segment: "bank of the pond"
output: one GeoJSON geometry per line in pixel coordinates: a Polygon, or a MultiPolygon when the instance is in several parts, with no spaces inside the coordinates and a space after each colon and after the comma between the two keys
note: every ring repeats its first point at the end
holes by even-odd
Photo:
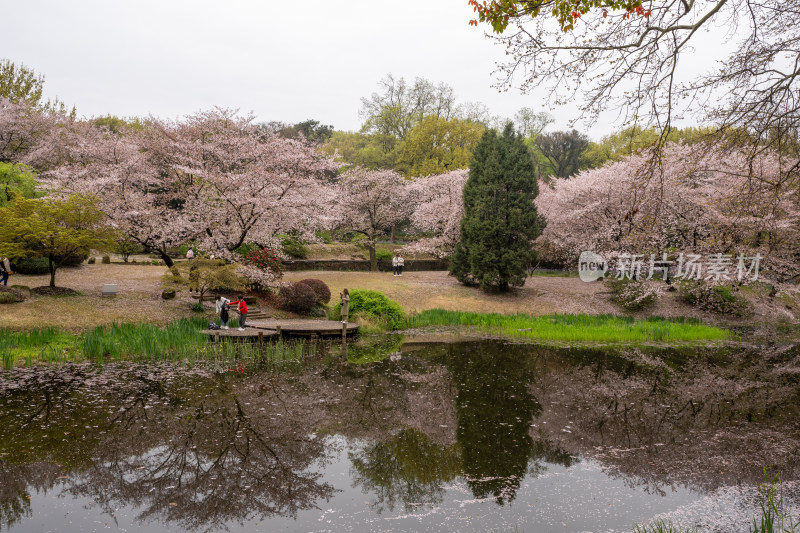
{"type": "Polygon", "coordinates": [[[495,313],[486,314],[432,309],[410,316],[407,323],[410,328],[419,328],[433,326],[466,326],[482,332],[500,335],[506,337],[541,341],[602,343],[716,341],[732,339],[732,334],[728,330],[702,324],[698,319],[681,317],[675,318],[651,317],[641,320],[626,316],[606,315],[556,314],[535,316],[523,314],[506,315],[495,313]]]}

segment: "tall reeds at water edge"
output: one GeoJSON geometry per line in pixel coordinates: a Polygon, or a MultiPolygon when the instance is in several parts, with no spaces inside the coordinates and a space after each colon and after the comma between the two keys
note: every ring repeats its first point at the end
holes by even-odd
{"type": "Polygon", "coordinates": [[[730,338],[730,332],[716,327],[703,325],[697,319],[652,317],[641,320],[626,316],[602,315],[550,315],[534,316],[522,314],[507,315],[474,313],[433,309],[409,317],[408,326],[412,328],[431,326],[470,326],[486,332],[510,337],[547,341],[588,342],[653,342],[722,340],[730,338]]]}
{"type": "Polygon", "coordinates": [[[299,341],[279,341],[261,343],[241,342],[210,343],[207,335],[199,333],[208,325],[206,319],[201,318],[183,319],[160,327],[150,324],[114,324],[93,329],[78,335],[54,328],[24,332],[11,332],[0,330],[0,360],[6,370],[21,362],[30,367],[35,363],[57,363],[91,361],[101,364],[112,361],[159,362],[167,361],[215,366],[293,362],[302,362],[328,352],[326,343],[299,341]]]}

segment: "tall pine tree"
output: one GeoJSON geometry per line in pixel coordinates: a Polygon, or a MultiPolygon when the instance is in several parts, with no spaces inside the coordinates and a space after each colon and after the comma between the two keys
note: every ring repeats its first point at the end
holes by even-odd
{"type": "Polygon", "coordinates": [[[536,259],[531,243],[541,233],[545,221],[538,215],[534,201],[539,192],[534,164],[522,139],[514,133],[512,125],[508,124],[501,135],[492,130],[486,132],[473,153],[469,176],[463,191],[464,213],[461,223],[461,238],[451,259],[450,272],[461,282],[470,285],[479,285],[484,291],[503,292],[511,286],[523,286],[527,270],[536,259]]]}

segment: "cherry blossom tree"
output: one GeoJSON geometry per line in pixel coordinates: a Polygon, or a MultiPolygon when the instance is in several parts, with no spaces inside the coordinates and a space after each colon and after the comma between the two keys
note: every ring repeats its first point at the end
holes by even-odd
{"type": "Polygon", "coordinates": [[[438,257],[447,257],[452,253],[460,237],[460,222],[464,211],[462,198],[463,188],[469,174],[468,168],[419,178],[409,185],[409,193],[414,209],[410,217],[413,228],[430,236],[421,238],[407,247],[407,251],[429,253],[438,257]]]}
{"type": "Polygon", "coordinates": [[[287,139],[275,133],[260,131],[254,126],[254,115],[239,116],[235,110],[216,108],[173,122],[151,119],[155,133],[148,147],[159,166],[175,180],[189,182],[192,209],[198,209],[197,218],[202,219],[197,236],[199,246],[212,251],[233,251],[247,241],[277,248],[276,234],[295,230],[307,235],[313,235],[313,230],[331,224],[329,204],[333,177],[338,167],[331,158],[317,151],[314,145],[301,139],[287,139]]]}
{"type": "Polygon", "coordinates": [[[754,160],[747,150],[732,151],[706,145],[701,148],[669,143],[664,149],[658,179],[652,177],[652,155],[644,152],[600,168],[586,171],[569,180],[557,180],[552,187],[545,186],[536,202],[540,212],[548,219],[548,225],[537,243],[548,259],[566,264],[573,263],[582,250],[593,250],[600,253],[660,254],[671,251],[705,254],[759,254],[765,258],[764,266],[776,280],[791,279],[799,274],[797,253],[800,248],[800,201],[797,183],[786,183],[783,169],[798,162],[767,151],[754,160]]]}
{"type": "Polygon", "coordinates": [[[386,170],[372,170],[356,167],[343,175],[338,185],[337,205],[336,209],[340,226],[362,234],[367,238],[372,272],[377,270],[377,260],[375,252],[375,246],[378,236],[388,228],[408,217],[411,209],[407,197],[407,181],[397,172],[386,170]]]}

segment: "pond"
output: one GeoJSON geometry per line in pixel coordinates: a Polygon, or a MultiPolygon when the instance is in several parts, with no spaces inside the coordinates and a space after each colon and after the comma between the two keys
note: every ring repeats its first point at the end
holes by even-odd
{"type": "Polygon", "coordinates": [[[340,365],[332,356],[280,370],[236,367],[222,371],[128,364],[68,365],[16,370],[0,375],[0,530],[19,532],[122,530],[129,531],[453,531],[544,532],[625,531],[660,517],[705,531],[747,531],[758,511],[758,484],[764,481],[764,467],[782,474],[784,497],[795,512],[800,501],[800,347],[697,349],[559,349],[491,340],[422,341],[386,336],[376,343],[367,339],[351,347],[350,358],[363,364],[340,365]]]}

